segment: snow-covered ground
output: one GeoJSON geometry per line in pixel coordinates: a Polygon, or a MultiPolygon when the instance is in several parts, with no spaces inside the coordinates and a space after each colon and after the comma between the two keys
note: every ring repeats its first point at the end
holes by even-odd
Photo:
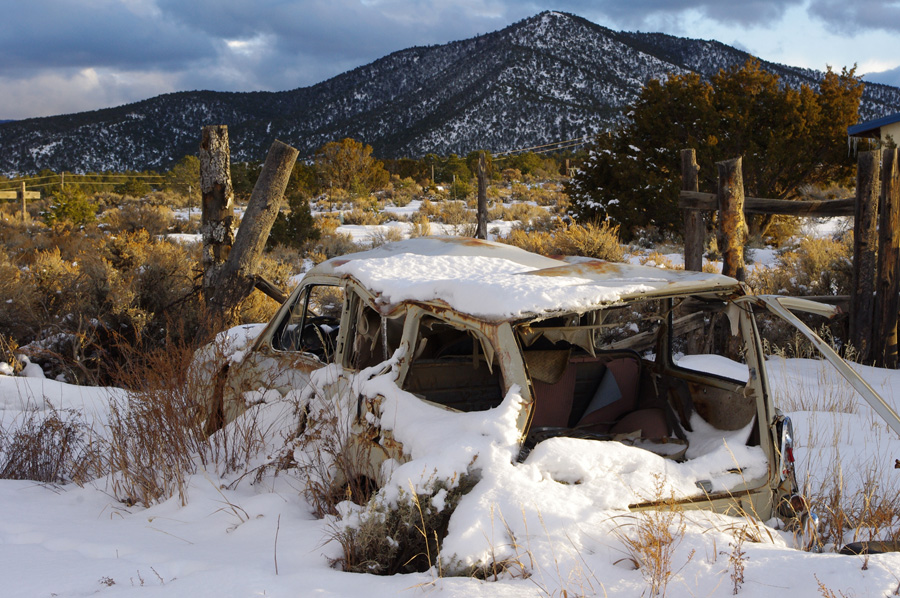
{"type": "MultiPolygon", "coordinates": [[[[391,416],[396,436],[419,457],[426,456],[436,471],[463,467],[477,452],[484,472],[482,481],[459,503],[443,550],[466,555],[488,550],[518,563],[494,580],[441,576],[438,571],[382,577],[336,571],[328,561],[340,555],[333,519],[316,519],[302,493],[303,481],[297,474],[268,475],[258,482],[201,468],[189,480],[186,506],[176,497],[146,509],[117,502],[105,477],[83,486],[50,486],[27,481],[0,480],[0,568],[5,596],[189,596],[460,596],[649,596],[642,570],[635,570],[626,542],[636,518],[622,508],[636,493],[649,492],[664,459],[632,447],[572,439],[554,439],[541,444],[523,464],[513,465],[509,426],[486,425],[510,417],[512,394],[490,419],[472,412],[456,429],[448,430],[423,403],[417,411],[395,405],[391,416]],[[609,462],[615,462],[624,475],[610,478],[609,462]]],[[[671,564],[673,572],[666,596],[732,596],[736,561],[743,569],[738,595],[751,597],[890,596],[900,592],[900,553],[861,557],[801,552],[792,534],[745,519],[700,512],[685,512],[671,564]],[[738,544],[742,529],[747,539],[738,544]]],[[[840,474],[848,495],[876,479],[882,493],[899,493],[900,471],[893,468],[893,459],[900,457],[900,440],[820,361],[770,358],[768,369],[777,402],[794,417],[800,475],[811,491],[840,474]]],[[[121,390],[78,387],[46,379],[0,375],[0,405],[4,427],[10,427],[29,410],[74,409],[99,430],[107,423],[109,398],[123,399],[121,390]]],[[[859,366],[862,375],[896,407],[900,406],[900,373],[859,366]]],[[[368,382],[383,392],[383,377],[368,382]]],[[[708,367],[721,368],[721,358],[711,358],[708,367]]],[[[423,473],[409,471],[411,479],[422,479],[423,473]]]]}
{"type": "MultiPolygon", "coordinates": [[[[293,472],[256,478],[201,465],[188,480],[185,505],[177,496],[152,507],[130,506],[116,499],[108,477],[84,485],[48,486],[29,481],[0,480],[0,596],[127,596],[148,593],[157,596],[417,596],[649,596],[646,568],[637,569],[628,543],[641,519],[624,508],[636,497],[651,498],[660,478],[677,489],[681,470],[672,462],[630,446],[564,438],[551,439],[538,446],[524,463],[514,464],[515,442],[508,434],[515,427],[493,425],[514,417],[515,392],[489,418],[479,413],[467,414],[451,429],[425,404],[404,403],[387,392],[393,433],[428,471],[408,471],[413,484],[466,467],[477,454],[483,479],[460,501],[443,548],[449,560],[507,559],[508,568],[496,578],[448,577],[438,570],[385,577],[339,572],[328,563],[342,554],[334,535],[341,525],[333,518],[317,519],[303,493],[305,480],[293,472]]],[[[830,545],[822,555],[801,551],[793,534],[766,523],[696,511],[683,513],[670,522],[676,538],[666,596],[744,596],[760,598],[778,594],[800,598],[839,596],[900,596],[900,553],[861,557],[836,555],[830,545]]],[[[876,484],[879,496],[900,495],[900,470],[893,467],[900,454],[900,441],[824,362],[772,357],[767,365],[776,404],[794,419],[799,479],[811,497],[839,480],[846,498],[876,484]]],[[[56,411],[82,419],[100,436],[106,435],[110,403],[128,400],[121,389],[78,387],[40,377],[13,377],[0,372],[0,425],[12,430],[30,414],[56,411]]],[[[858,366],[863,377],[900,411],[900,372],[858,366]]],[[[283,435],[290,423],[282,406],[272,405],[260,417],[272,420],[268,449],[255,458],[257,463],[284,445],[283,435]]],[[[396,227],[406,237],[412,225],[391,221],[378,227],[342,226],[337,230],[364,244],[396,227]]],[[[755,249],[756,268],[774,264],[775,251],[755,249]]],[[[490,224],[491,233],[505,237],[513,223],[498,221],[490,224]]],[[[719,370],[722,357],[691,366],[719,370]]],[[[396,489],[409,467],[408,463],[394,470],[396,489]]],[[[867,530],[858,530],[843,541],[868,540],[867,530]]],[[[454,234],[454,228],[431,224],[434,234],[454,234]]],[[[680,253],[663,256],[676,266],[684,262],[680,253]]],[[[384,391],[384,377],[366,382],[384,391]]],[[[628,259],[636,263],[647,257],[637,252],[628,259]]],[[[408,216],[413,205],[398,211],[408,216]]]]}

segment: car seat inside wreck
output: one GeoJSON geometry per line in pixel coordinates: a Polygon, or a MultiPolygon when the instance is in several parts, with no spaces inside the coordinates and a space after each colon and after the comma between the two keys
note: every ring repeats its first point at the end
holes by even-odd
{"type": "Polygon", "coordinates": [[[727,303],[714,295],[637,301],[578,314],[568,314],[520,324],[516,328],[535,401],[525,444],[527,449],[547,438],[559,436],[622,441],[676,460],[691,459],[724,442],[755,446],[760,445],[757,402],[747,384],[749,376],[743,344],[735,334],[726,313],[727,303]]]}

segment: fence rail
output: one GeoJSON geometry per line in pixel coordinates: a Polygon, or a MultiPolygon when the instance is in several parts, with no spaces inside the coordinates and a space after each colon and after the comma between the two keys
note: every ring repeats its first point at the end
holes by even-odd
{"type": "MultiPolygon", "coordinates": [[[[742,247],[746,214],[766,214],[822,217],[849,216],[854,218],[853,278],[849,298],[850,329],[849,338],[859,353],[861,361],[896,369],[900,364],[898,352],[898,317],[900,310],[900,175],[897,149],[863,152],[858,154],[856,197],[833,200],[784,200],[744,197],[740,158],[718,163],[719,179],[717,194],[699,192],[697,185],[697,164],[694,149],[682,150],[682,189],[678,203],[685,211],[685,268],[698,271],[702,265],[702,252],[705,245],[706,227],[695,215],[704,210],[719,212],[717,236],[724,256],[723,273],[743,280],[744,266],[741,252],[736,249],[742,247]]],[[[846,305],[848,299],[835,297],[835,303],[846,305]]]]}

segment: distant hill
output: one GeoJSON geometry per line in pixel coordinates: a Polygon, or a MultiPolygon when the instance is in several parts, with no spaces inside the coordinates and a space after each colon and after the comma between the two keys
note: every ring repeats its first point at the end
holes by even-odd
{"type": "MultiPolygon", "coordinates": [[[[648,79],[694,70],[707,78],[721,69],[745,63],[749,54],[718,42],[681,38],[663,34],[616,32],[576,16],[548,11],[496,32],[439,46],[412,47],[312,86],[283,92],[232,93],[200,91],[174,93],[115,108],[0,124],[0,173],[31,172],[43,169],[82,171],[166,169],[186,154],[196,154],[202,125],[228,124],[234,161],[262,159],[274,139],[281,139],[309,155],[326,142],[349,136],[373,145],[379,157],[421,156],[427,153],[464,154],[476,149],[500,151],[592,135],[614,125],[648,79]]],[[[900,111],[900,88],[867,82],[861,111],[865,120],[900,111]]],[[[764,67],[779,74],[789,85],[816,84],[822,72],[764,62],[764,67]]]]}

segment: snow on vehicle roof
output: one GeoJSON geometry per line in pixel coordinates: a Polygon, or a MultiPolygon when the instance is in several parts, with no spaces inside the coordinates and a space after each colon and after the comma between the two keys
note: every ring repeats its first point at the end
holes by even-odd
{"type": "Polygon", "coordinates": [[[463,313],[487,320],[514,318],[564,312],[576,312],[635,298],[738,288],[736,279],[717,274],[691,272],[609,262],[588,258],[555,259],[534,254],[513,246],[470,238],[452,237],[425,237],[390,243],[368,251],[332,258],[311,269],[309,275],[350,275],[388,304],[404,302],[442,302],[463,313]]]}

